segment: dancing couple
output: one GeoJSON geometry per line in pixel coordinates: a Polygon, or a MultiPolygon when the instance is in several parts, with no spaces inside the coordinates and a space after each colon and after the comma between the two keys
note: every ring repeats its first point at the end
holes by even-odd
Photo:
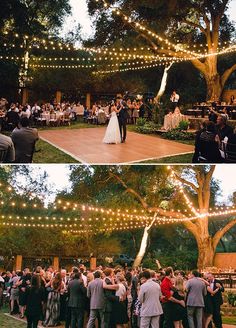
{"type": "Polygon", "coordinates": [[[117,105],[113,103],[110,107],[110,109],[111,115],[110,120],[106,130],[105,136],[103,140],[103,143],[112,144],[125,143],[126,139],[126,127],[128,115],[128,108],[125,100],[124,100],[117,101],[117,105]]]}

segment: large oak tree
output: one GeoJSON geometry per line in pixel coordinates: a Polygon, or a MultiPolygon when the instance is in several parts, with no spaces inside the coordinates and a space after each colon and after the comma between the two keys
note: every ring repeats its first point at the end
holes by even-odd
{"type": "MultiPolygon", "coordinates": [[[[235,62],[222,70],[217,53],[220,48],[224,45],[228,46],[230,41],[233,41],[235,37],[235,28],[232,22],[229,21],[227,11],[230,0],[178,0],[167,2],[163,0],[146,1],[130,1],[124,0],[119,2],[113,1],[108,2],[113,5],[118,5],[127,17],[132,17],[134,21],[142,24],[151,30],[179,45],[187,50],[199,49],[208,55],[204,58],[192,58],[191,62],[205,79],[207,88],[207,93],[206,100],[212,100],[221,97],[225,84],[230,76],[236,69],[236,64],[235,62]]],[[[152,49],[153,53],[183,59],[187,54],[182,50],[177,51],[172,47],[167,47],[154,38],[151,37],[147,30],[140,30],[139,25],[131,23],[129,21],[122,19],[123,15],[117,16],[111,13],[109,8],[104,8],[102,1],[88,0],[89,11],[96,24],[94,37],[91,41],[96,45],[122,45],[127,47],[149,45],[152,49]]]]}

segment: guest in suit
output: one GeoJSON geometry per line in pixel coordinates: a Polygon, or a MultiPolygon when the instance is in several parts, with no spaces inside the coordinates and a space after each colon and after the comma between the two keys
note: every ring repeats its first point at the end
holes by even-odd
{"type": "Polygon", "coordinates": [[[207,293],[205,284],[200,278],[199,280],[200,275],[198,271],[192,271],[191,279],[189,279],[186,285],[187,295],[187,309],[189,325],[189,328],[195,328],[195,326],[194,322],[196,322],[196,327],[198,328],[202,328],[203,316],[203,310],[205,305],[204,303],[204,299],[207,293]]]}
{"type": "Polygon", "coordinates": [[[144,118],[145,112],[145,108],[144,104],[142,100],[140,100],[139,109],[139,116],[140,118],[144,118]]]}
{"type": "MultiPolygon", "coordinates": [[[[115,296],[115,290],[104,289],[105,302],[104,311],[104,328],[114,328],[115,326],[114,324],[113,307],[114,302],[120,301],[118,296],[115,296]]],[[[104,273],[105,277],[104,281],[106,284],[107,285],[114,285],[113,272],[114,271],[110,268],[108,268],[104,270],[104,273]]]]}
{"type": "Polygon", "coordinates": [[[74,274],[73,280],[69,282],[68,289],[69,296],[68,305],[71,309],[71,328],[83,328],[84,322],[85,299],[87,291],[84,285],[81,275],[80,271],[79,273],[74,274]]]}
{"type": "Polygon", "coordinates": [[[162,307],[160,301],[161,293],[161,289],[158,283],[154,282],[151,278],[151,273],[147,270],[142,273],[142,280],[143,284],[141,285],[140,290],[138,297],[139,302],[142,304],[141,309],[141,315],[140,313],[141,319],[140,328],[159,328],[160,315],[163,313],[162,307]]]}
{"type": "Polygon", "coordinates": [[[120,104],[117,109],[119,110],[119,114],[118,118],[120,130],[121,138],[121,143],[124,143],[126,141],[127,129],[126,124],[127,126],[128,112],[128,107],[126,103],[126,101],[122,100],[120,103],[120,104]]]}
{"type": "Polygon", "coordinates": [[[220,280],[215,279],[213,275],[212,274],[208,274],[208,280],[210,284],[210,288],[212,289],[214,294],[212,295],[213,315],[213,321],[215,325],[216,328],[222,328],[222,323],[221,312],[220,308],[223,303],[223,302],[222,292],[224,292],[224,288],[220,280]]]}
{"type": "Polygon", "coordinates": [[[90,314],[88,323],[87,328],[93,328],[95,324],[97,318],[99,322],[100,321],[99,327],[103,327],[104,325],[104,317],[103,319],[104,313],[104,308],[105,302],[103,286],[103,282],[101,278],[101,272],[97,270],[94,274],[95,279],[88,284],[87,292],[87,296],[90,300],[90,314]]]}

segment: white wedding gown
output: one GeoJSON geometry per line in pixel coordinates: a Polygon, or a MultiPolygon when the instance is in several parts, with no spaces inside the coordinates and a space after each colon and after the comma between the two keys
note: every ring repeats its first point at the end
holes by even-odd
{"type": "Polygon", "coordinates": [[[106,131],[105,136],[103,140],[103,143],[112,144],[116,144],[121,143],[121,137],[120,132],[118,119],[115,111],[113,111],[108,125],[106,131]]]}

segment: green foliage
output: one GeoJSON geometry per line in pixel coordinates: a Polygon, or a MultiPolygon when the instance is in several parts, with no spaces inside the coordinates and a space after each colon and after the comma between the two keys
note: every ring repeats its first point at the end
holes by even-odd
{"type": "Polygon", "coordinates": [[[154,134],[158,132],[159,129],[160,131],[160,125],[158,125],[155,123],[151,121],[147,121],[149,122],[141,122],[145,124],[141,125],[137,125],[136,127],[136,131],[140,133],[147,134],[154,134]]]}
{"type": "Polygon", "coordinates": [[[236,294],[231,292],[230,292],[228,293],[227,294],[227,298],[229,305],[233,306],[234,308],[236,305],[236,294]]]}
{"type": "Polygon", "coordinates": [[[194,140],[195,138],[195,133],[188,132],[182,131],[178,128],[176,128],[166,132],[163,136],[163,138],[171,140],[194,140]]]}
{"type": "Polygon", "coordinates": [[[187,131],[189,126],[189,122],[185,120],[179,122],[179,126],[178,127],[180,131],[187,131]]]}
{"type": "Polygon", "coordinates": [[[144,126],[146,124],[147,120],[144,118],[138,118],[137,121],[137,126],[140,127],[144,126]]]}

